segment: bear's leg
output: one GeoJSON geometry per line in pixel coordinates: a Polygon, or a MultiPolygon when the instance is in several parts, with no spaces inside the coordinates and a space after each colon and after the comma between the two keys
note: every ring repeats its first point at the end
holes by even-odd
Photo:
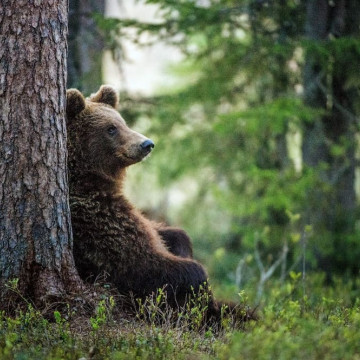
{"type": "Polygon", "coordinates": [[[176,259],[161,258],[162,264],[159,268],[163,270],[156,275],[155,278],[160,280],[157,284],[153,283],[153,291],[147,291],[150,295],[155,289],[164,288],[167,295],[167,300],[170,305],[174,307],[183,307],[189,301],[195,301],[192,305],[196,306],[197,302],[199,302],[200,309],[206,309],[205,314],[204,323],[212,326],[221,327],[221,320],[223,315],[229,315],[234,323],[241,323],[245,321],[257,319],[255,311],[247,308],[239,304],[219,302],[215,300],[208,282],[208,277],[205,270],[202,265],[195,261],[190,259],[184,259],[174,258],[176,259]]]}
{"type": "Polygon", "coordinates": [[[193,253],[191,240],[187,233],[181,229],[173,227],[163,227],[158,229],[159,234],[165,243],[166,246],[171,253],[178,256],[185,258],[193,258],[193,253]]]}
{"type": "Polygon", "coordinates": [[[157,296],[158,289],[162,289],[166,295],[166,303],[175,309],[183,309],[188,303],[192,307],[196,307],[203,312],[203,317],[202,321],[204,325],[211,326],[215,329],[221,328],[222,318],[223,315],[230,315],[233,324],[240,324],[245,321],[256,318],[253,311],[239,305],[231,303],[223,303],[215,300],[211,290],[207,279],[207,275],[203,267],[195,261],[189,259],[169,258],[156,259],[157,265],[149,267],[145,273],[140,273],[124,276],[125,279],[139,279],[139,282],[132,282],[130,291],[137,298],[145,299],[148,296],[154,295],[157,296]]]}
{"type": "Polygon", "coordinates": [[[137,266],[122,268],[121,263],[113,265],[116,266],[110,274],[110,278],[122,294],[133,293],[134,297],[144,298],[155,293],[160,289],[164,289],[166,293],[168,302],[171,306],[175,307],[184,305],[188,297],[199,292],[201,288],[207,288],[207,275],[205,270],[200,264],[195,261],[190,259],[184,259],[166,252],[162,253],[146,253],[146,260],[141,257],[137,258],[137,266]]]}

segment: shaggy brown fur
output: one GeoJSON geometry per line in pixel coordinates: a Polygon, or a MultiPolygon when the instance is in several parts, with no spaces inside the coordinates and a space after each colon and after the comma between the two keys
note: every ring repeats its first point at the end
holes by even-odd
{"type": "Polygon", "coordinates": [[[160,225],[156,226],[156,223],[155,226],[157,229],[158,233],[162,239],[165,243],[168,250],[175,255],[185,258],[193,258],[193,252],[191,240],[185,231],[181,229],[173,227],[167,227],[160,225]]]}
{"type": "MultiPolygon", "coordinates": [[[[160,288],[165,288],[169,303],[173,305],[183,305],[187,296],[193,291],[198,292],[201,285],[207,284],[207,275],[202,265],[192,259],[192,248],[190,240],[186,233],[179,229],[162,227],[146,218],[129,203],[122,193],[122,188],[126,167],[142,160],[152,149],[153,143],[142,135],[128,128],[125,122],[116,110],[117,98],[115,91],[111,87],[102,86],[98,92],[87,100],[78,90],[70,89],[67,93],[67,115],[68,137],[70,202],[74,235],[74,255],[76,264],[80,274],[83,278],[105,271],[109,274],[110,280],[122,294],[133,293],[135,297],[143,298],[155,292],[160,288]]],[[[219,316],[220,310],[210,295],[209,316],[219,316]]]]}

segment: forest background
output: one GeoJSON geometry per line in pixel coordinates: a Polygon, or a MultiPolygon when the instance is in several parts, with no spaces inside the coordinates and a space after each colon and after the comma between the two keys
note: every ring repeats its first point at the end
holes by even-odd
{"type": "MultiPolygon", "coordinates": [[[[136,203],[154,219],[167,221],[185,228],[193,239],[197,258],[206,264],[212,277],[220,284],[234,289],[257,288],[257,302],[262,294],[263,286],[270,276],[282,282],[293,272],[321,272],[328,285],[337,276],[348,278],[358,276],[360,248],[359,197],[359,83],[360,45],[359,36],[360,10],[355,2],[299,1],[153,1],[146,2],[151,12],[156,5],[157,19],[144,21],[105,16],[105,2],[70,1],[69,74],[68,87],[76,87],[88,94],[95,91],[104,80],[102,75],[110,64],[103,61],[104,55],[110,52],[119,69],[132,57],[123,44],[130,41],[144,47],[163,42],[182,55],[180,61],[169,65],[167,76],[173,76],[171,85],[161,87],[151,94],[142,94],[123,91],[120,111],[129,124],[154,139],[156,148],[150,160],[129,171],[128,191],[136,203]]],[[[128,83],[132,81],[122,73],[128,83]]]]}

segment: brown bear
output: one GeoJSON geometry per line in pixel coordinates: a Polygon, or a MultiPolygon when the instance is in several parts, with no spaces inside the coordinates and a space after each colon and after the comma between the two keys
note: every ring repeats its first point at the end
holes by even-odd
{"type": "MultiPolygon", "coordinates": [[[[164,288],[167,294],[167,300],[171,306],[184,305],[189,294],[198,292],[203,285],[207,289],[207,274],[202,265],[192,259],[192,248],[190,240],[186,233],[180,229],[167,227],[154,223],[142,215],[125,197],[122,191],[126,168],[142,160],[150,153],[155,145],[151,140],[127,127],[125,121],[115,109],[118,102],[117,94],[112,87],[102,86],[98,92],[87,99],[76,89],[67,90],[67,119],[70,204],[74,237],[74,257],[79,273],[83,278],[105,272],[109,275],[109,279],[123,295],[132,293],[135,297],[143,298],[155,292],[160,288],[164,288]]],[[[209,290],[209,316],[220,316],[219,305],[214,301],[209,290]]]]}

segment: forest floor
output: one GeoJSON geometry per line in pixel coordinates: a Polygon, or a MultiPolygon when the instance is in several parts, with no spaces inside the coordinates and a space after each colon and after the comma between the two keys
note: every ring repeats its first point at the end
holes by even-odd
{"type": "Polygon", "coordinates": [[[73,360],[100,359],[285,359],[360,359],[360,280],[343,281],[338,279],[331,286],[323,287],[321,277],[315,275],[307,280],[306,289],[297,275],[284,284],[269,283],[258,310],[259,320],[246,323],[241,329],[234,329],[225,321],[221,332],[216,333],[210,328],[204,328],[199,322],[201,310],[195,308],[190,316],[191,326],[185,321],[175,323],[154,303],[149,303],[140,308],[138,315],[133,317],[119,317],[115,310],[115,299],[109,295],[99,302],[92,316],[85,317],[76,314],[76,308],[61,313],[56,310],[50,320],[30,305],[24,310],[11,317],[0,311],[0,359],[38,360],[65,359],[73,360]],[[148,321],[141,320],[145,313],[148,321]]]}

